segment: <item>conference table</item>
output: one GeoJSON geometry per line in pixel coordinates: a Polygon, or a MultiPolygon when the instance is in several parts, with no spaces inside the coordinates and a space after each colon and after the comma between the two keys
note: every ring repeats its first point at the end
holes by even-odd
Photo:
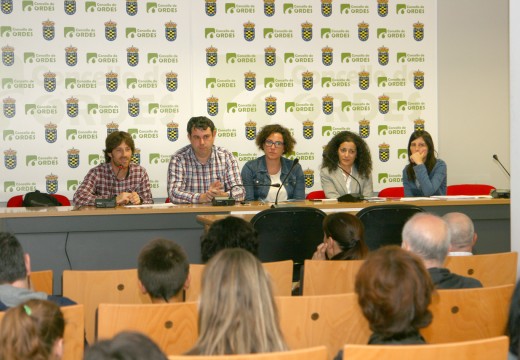
{"type": "MultiPolygon", "coordinates": [[[[81,270],[136,268],[138,252],[149,240],[160,237],[174,240],[184,248],[191,263],[200,263],[200,238],[204,231],[204,227],[217,219],[231,215],[240,216],[250,219],[254,214],[270,208],[270,204],[253,202],[229,206],[212,206],[208,204],[179,205],[163,204],[108,208],[82,207],[69,206],[61,207],[26,208],[0,208],[0,230],[14,233],[31,257],[32,270],[41,270],[50,269],[54,271],[54,292],[61,293],[61,272],[66,269],[81,270]]],[[[284,204],[286,206],[306,206],[315,207],[327,212],[347,211],[354,213],[367,206],[391,204],[412,204],[439,215],[454,211],[463,212],[472,218],[479,236],[474,253],[490,253],[510,251],[511,247],[510,226],[510,199],[464,199],[454,198],[447,200],[426,200],[404,201],[397,199],[373,202],[343,203],[324,201],[302,201],[284,204]]]]}

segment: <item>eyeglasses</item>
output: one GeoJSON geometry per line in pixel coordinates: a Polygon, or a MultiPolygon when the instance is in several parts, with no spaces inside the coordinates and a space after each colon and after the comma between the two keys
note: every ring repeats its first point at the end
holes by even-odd
{"type": "Polygon", "coordinates": [[[283,142],[279,141],[274,141],[274,142],[271,140],[266,140],[264,144],[268,147],[272,147],[274,144],[275,148],[279,148],[283,146],[284,144],[283,142]]]}

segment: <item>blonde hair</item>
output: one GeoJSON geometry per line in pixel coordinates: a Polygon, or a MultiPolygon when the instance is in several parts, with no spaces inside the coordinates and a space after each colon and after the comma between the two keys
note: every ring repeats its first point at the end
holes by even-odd
{"type": "Polygon", "coordinates": [[[261,353],[283,351],[288,349],[280,330],[275,302],[273,298],[270,280],[261,263],[251,254],[245,250],[237,248],[223,249],[208,262],[203,274],[199,313],[199,337],[194,347],[187,354],[213,355],[261,353]]]}
{"type": "Polygon", "coordinates": [[[23,360],[27,359],[36,360],[44,360],[57,359],[60,357],[54,353],[54,347],[57,341],[63,338],[65,323],[63,315],[58,305],[50,301],[33,299],[21,304],[8,310],[4,316],[0,324],[0,360],[23,360]]]}

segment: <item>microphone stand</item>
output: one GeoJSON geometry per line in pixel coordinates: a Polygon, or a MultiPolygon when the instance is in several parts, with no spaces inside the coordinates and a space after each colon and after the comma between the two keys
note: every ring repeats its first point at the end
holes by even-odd
{"type": "MultiPolygon", "coordinates": [[[[358,185],[358,187],[359,191],[357,195],[349,194],[345,194],[337,198],[338,202],[360,202],[364,200],[364,198],[361,191],[361,185],[357,178],[355,177],[349,172],[337,163],[338,168],[342,170],[345,174],[355,180],[358,185]]],[[[329,161],[334,162],[333,160],[328,157],[325,153],[322,153],[323,157],[329,160],[329,161]]]]}
{"type": "Polygon", "coordinates": [[[275,202],[271,207],[271,208],[286,207],[293,206],[295,205],[289,204],[279,205],[278,202],[278,197],[281,189],[289,178],[289,176],[295,167],[299,162],[299,158],[295,158],[289,171],[283,180],[276,194],[275,201],[275,202]]]}
{"type": "Polygon", "coordinates": [[[255,184],[251,185],[245,184],[236,184],[232,186],[229,190],[229,197],[223,196],[218,196],[213,198],[212,201],[212,205],[215,206],[232,206],[236,204],[236,200],[232,197],[232,192],[233,188],[238,187],[252,186],[257,187],[276,187],[280,188],[281,186],[280,184],[276,183],[274,184],[255,184]]]}

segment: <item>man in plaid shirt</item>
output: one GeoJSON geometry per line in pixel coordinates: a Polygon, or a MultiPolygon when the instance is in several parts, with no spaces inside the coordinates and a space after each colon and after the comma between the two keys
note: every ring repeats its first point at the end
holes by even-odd
{"type": "Polygon", "coordinates": [[[93,168],[89,171],[81,184],[74,194],[73,201],[76,206],[91,206],[95,205],[95,198],[101,198],[105,199],[116,198],[116,205],[136,204],[153,204],[153,199],[150,187],[148,174],[144,168],[131,162],[131,157],[135,150],[135,145],[131,135],[126,132],[121,131],[117,131],[108,135],[106,139],[106,149],[104,150],[105,158],[105,162],[93,168]]]}
{"type": "Polygon", "coordinates": [[[168,193],[169,198],[172,203],[210,203],[215,196],[231,196],[236,200],[244,200],[245,192],[243,187],[238,163],[230,151],[213,144],[216,136],[216,131],[214,123],[206,117],[192,117],[187,124],[188,138],[191,144],[180,149],[172,156],[169,166],[167,179],[168,193]]]}

